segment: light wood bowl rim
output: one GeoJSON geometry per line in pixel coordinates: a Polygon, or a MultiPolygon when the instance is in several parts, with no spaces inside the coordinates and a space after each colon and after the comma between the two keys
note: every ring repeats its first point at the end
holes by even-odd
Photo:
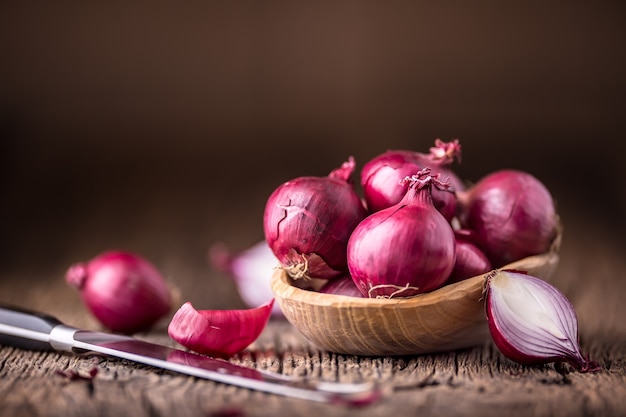
{"type": "MultiPolygon", "coordinates": [[[[284,269],[279,268],[273,273],[270,283],[276,299],[286,319],[307,339],[324,350],[337,353],[364,356],[389,356],[422,354],[454,350],[478,345],[487,341],[489,332],[484,307],[484,292],[487,273],[448,285],[434,291],[408,298],[374,299],[322,293],[297,287],[284,269]]],[[[525,258],[499,269],[524,270],[537,277],[548,280],[558,265],[559,257],[557,251],[525,258]]]]}
{"type": "MultiPolygon", "coordinates": [[[[486,277],[490,272],[446,285],[430,292],[406,298],[361,298],[342,295],[322,293],[307,289],[300,288],[294,285],[294,281],[288,275],[285,270],[279,267],[273,273],[270,284],[275,295],[281,298],[288,299],[312,306],[324,306],[332,308],[342,308],[346,307],[357,308],[374,308],[378,309],[382,307],[393,306],[393,308],[411,308],[437,304],[443,299],[452,299],[465,296],[480,287],[482,291],[486,277]]],[[[506,269],[525,270],[536,268],[545,265],[558,263],[560,257],[555,250],[544,254],[527,257],[514,262],[498,269],[502,270],[506,269]]]]}

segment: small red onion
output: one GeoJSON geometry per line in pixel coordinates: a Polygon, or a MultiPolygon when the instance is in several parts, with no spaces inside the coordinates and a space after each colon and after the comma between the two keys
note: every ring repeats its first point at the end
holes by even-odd
{"type": "Polygon", "coordinates": [[[192,351],[202,354],[223,358],[228,358],[243,350],[259,337],[269,320],[274,302],[274,298],[259,307],[240,310],[196,310],[189,301],[184,303],[174,315],[168,327],[168,334],[175,341],[192,351]]]}
{"type": "MultiPolygon", "coordinates": [[[[407,191],[408,185],[402,182],[405,177],[410,176],[425,167],[431,168],[433,174],[441,173],[443,179],[447,177],[452,185],[451,190],[453,191],[465,189],[463,183],[453,171],[447,166],[456,158],[460,161],[461,147],[457,139],[447,143],[437,139],[429,154],[405,150],[389,150],[375,157],[366,163],[361,171],[361,183],[367,206],[370,211],[378,211],[398,203],[407,191]]],[[[436,189],[433,189],[432,194],[435,207],[440,211],[449,222],[456,213],[456,199],[453,193],[436,189]]]]}
{"type": "Polygon", "coordinates": [[[353,278],[348,274],[329,280],[319,289],[319,293],[342,295],[354,297],[363,298],[363,295],[359,289],[355,284],[353,278]]]}
{"type": "MultiPolygon", "coordinates": [[[[257,307],[274,296],[269,283],[274,270],[279,266],[278,260],[269,247],[267,242],[263,240],[240,252],[234,252],[230,250],[222,243],[216,243],[209,248],[209,260],[212,267],[217,270],[226,274],[234,280],[239,294],[243,302],[249,307],[257,307]]],[[[275,303],[272,309],[272,315],[276,317],[284,317],[278,303],[275,303]]]]}
{"type": "Polygon", "coordinates": [[[554,202],[550,193],[543,183],[529,173],[516,170],[500,170],[487,175],[467,191],[457,194],[462,210],[461,220],[463,227],[474,231],[477,245],[482,249],[495,267],[499,267],[528,256],[544,253],[548,250],[557,233],[558,219],[554,202]]]}
{"type": "Polygon", "coordinates": [[[376,298],[408,297],[420,293],[431,291],[443,285],[452,271],[455,260],[455,238],[451,225],[433,205],[431,190],[434,185],[444,190],[447,185],[439,181],[440,174],[432,175],[430,168],[425,168],[406,180],[409,184],[409,190],[398,204],[376,212],[367,217],[357,226],[348,242],[348,260],[349,270],[355,283],[365,297],[376,298]]]}
{"type": "Polygon", "coordinates": [[[264,232],[268,244],[282,266],[293,279],[310,278],[330,279],[338,276],[347,271],[346,246],[350,235],[358,223],[366,216],[367,212],[352,183],[351,176],[355,167],[354,158],[350,157],[348,161],[325,177],[304,176],[281,184],[269,197],[264,210],[264,232]]]}
{"type": "Polygon", "coordinates": [[[102,253],[86,263],[77,263],[71,266],[66,273],[66,280],[68,284],[78,289],[84,304],[93,315],[102,325],[115,332],[130,333],[147,330],[160,319],[170,312],[172,300],[171,289],[157,268],[145,259],[135,253],[116,250],[102,253]]]}
{"type": "Polygon", "coordinates": [[[486,311],[490,331],[495,344],[506,357],[516,362],[524,364],[540,364],[552,362],[567,362],[582,372],[599,370],[598,364],[582,356],[579,344],[577,316],[572,305],[565,295],[552,285],[538,278],[529,275],[521,271],[503,270],[494,270],[486,279],[486,311]]]}
{"type": "Polygon", "coordinates": [[[414,152],[403,150],[390,150],[378,155],[366,163],[361,171],[361,183],[367,207],[371,212],[378,211],[398,203],[407,191],[408,184],[402,185],[402,180],[406,177],[415,174],[420,168],[415,161],[414,152]]]}
{"type": "Polygon", "coordinates": [[[447,282],[452,283],[483,274],[493,270],[490,261],[480,248],[474,244],[471,232],[462,228],[461,230],[454,230],[456,245],[456,258],[453,270],[447,282]]]}

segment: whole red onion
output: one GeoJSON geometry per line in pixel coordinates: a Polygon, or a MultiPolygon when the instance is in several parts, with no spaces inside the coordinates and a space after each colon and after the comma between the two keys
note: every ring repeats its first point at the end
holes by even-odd
{"type": "Polygon", "coordinates": [[[499,170],[485,176],[467,191],[457,194],[461,207],[461,220],[464,227],[473,231],[477,245],[482,249],[495,267],[500,267],[525,257],[547,252],[557,233],[558,220],[554,201],[549,191],[542,182],[529,173],[517,170],[499,170]]]}
{"type": "Polygon", "coordinates": [[[116,250],[102,253],[86,263],[78,263],[71,265],[66,274],[66,280],[68,284],[78,289],[84,304],[97,320],[110,330],[123,333],[130,333],[147,330],[170,311],[172,300],[170,288],[157,268],[145,259],[138,255],[130,252],[116,250]]]}
{"type": "Polygon", "coordinates": [[[315,278],[328,279],[336,277],[347,271],[346,245],[350,236],[356,225],[368,214],[350,179],[355,167],[354,158],[350,157],[348,161],[325,177],[306,176],[287,181],[274,190],[268,199],[264,212],[264,230],[266,241],[282,266],[292,278],[315,278]]]}
{"type": "MultiPolygon", "coordinates": [[[[408,185],[401,183],[406,176],[411,176],[421,169],[427,167],[431,168],[433,174],[441,173],[443,178],[448,178],[453,191],[465,189],[463,183],[458,177],[448,166],[456,158],[460,160],[461,146],[457,140],[447,143],[437,139],[434,147],[430,147],[430,153],[426,154],[407,150],[389,150],[375,157],[366,163],[361,171],[361,183],[368,209],[372,211],[378,211],[398,203],[407,191],[408,185]]],[[[456,214],[456,200],[454,194],[447,191],[432,189],[434,206],[449,220],[456,214]]]]}
{"type": "Polygon", "coordinates": [[[350,296],[355,297],[362,298],[363,296],[360,290],[355,284],[353,278],[348,274],[343,275],[343,276],[329,280],[319,289],[320,293],[340,295],[350,296]]]}
{"type": "Polygon", "coordinates": [[[492,268],[491,263],[484,253],[474,242],[470,231],[463,229],[454,231],[456,244],[456,258],[453,270],[448,280],[448,283],[453,283],[489,272],[492,268]]]}
{"type": "Polygon", "coordinates": [[[439,211],[434,208],[430,189],[434,186],[444,189],[447,185],[439,181],[440,174],[432,175],[430,168],[425,168],[406,180],[409,184],[409,190],[398,204],[371,214],[356,227],[348,242],[348,267],[354,281],[364,295],[371,298],[386,297],[406,297],[433,290],[443,285],[451,273],[455,260],[455,239],[452,227],[439,211]]]}
{"type": "Polygon", "coordinates": [[[399,202],[407,191],[408,184],[400,184],[405,177],[413,175],[420,169],[415,160],[415,152],[403,150],[390,150],[378,155],[366,163],[361,171],[361,183],[367,206],[370,211],[378,211],[391,206],[399,202]]]}

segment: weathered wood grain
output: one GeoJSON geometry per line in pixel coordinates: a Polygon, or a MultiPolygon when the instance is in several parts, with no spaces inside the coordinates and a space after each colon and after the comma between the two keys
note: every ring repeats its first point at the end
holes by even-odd
{"type": "MultiPolygon", "coordinates": [[[[598,235],[582,228],[571,228],[563,242],[560,264],[552,280],[572,301],[579,317],[582,349],[601,364],[601,371],[594,373],[575,373],[567,366],[522,366],[505,359],[489,341],[475,348],[444,353],[393,357],[360,357],[327,352],[309,342],[286,321],[273,319],[257,341],[230,360],[236,363],[281,373],[335,381],[376,380],[387,388],[389,394],[378,403],[362,409],[297,400],[203,380],[121,360],[93,355],[78,356],[54,352],[32,352],[0,346],[0,417],[33,416],[134,416],[326,416],[472,416],[626,416],[626,328],[623,296],[626,292],[625,263],[620,242],[612,241],[609,235],[598,235]],[[94,368],[98,371],[93,379],[70,378],[63,373],[72,372],[85,376],[94,368]]],[[[100,327],[84,310],[76,294],[65,286],[60,269],[47,275],[33,274],[23,270],[5,273],[0,281],[0,301],[15,303],[49,312],[69,324],[94,329],[100,327]]],[[[203,307],[230,290],[231,298],[218,300],[223,304],[238,306],[234,290],[226,285],[218,292],[204,291],[202,270],[193,268],[177,275],[184,294],[200,297],[188,289],[202,288],[207,298],[203,307]]],[[[166,332],[166,320],[149,332],[136,336],[161,343],[173,345],[166,332]]],[[[185,265],[185,261],[166,259],[164,265],[185,265]]],[[[75,259],[59,260],[62,266],[75,259]]]]}
{"type": "MultiPolygon", "coordinates": [[[[378,403],[359,411],[374,416],[388,416],[391,411],[400,415],[439,415],[530,416],[616,416],[626,411],[626,368],[624,343],[618,345],[597,339],[582,346],[602,364],[603,370],[597,373],[582,374],[563,367],[551,365],[528,367],[518,365],[507,360],[489,343],[473,349],[447,353],[406,357],[363,357],[339,355],[320,350],[295,333],[287,322],[273,320],[258,341],[245,351],[231,360],[236,363],[284,373],[338,381],[378,380],[389,389],[388,396],[378,403]]],[[[122,415],[149,416],[245,415],[249,416],[308,415],[347,416],[356,411],[350,407],[305,402],[198,379],[120,360],[91,355],[81,356],[52,352],[28,352],[4,346],[0,351],[0,416],[30,415],[35,416],[118,416],[122,415]],[[60,373],[72,371],[86,376],[95,366],[97,373],[93,379],[72,379],[60,373]]],[[[148,338],[167,343],[161,333],[148,338]]]]}

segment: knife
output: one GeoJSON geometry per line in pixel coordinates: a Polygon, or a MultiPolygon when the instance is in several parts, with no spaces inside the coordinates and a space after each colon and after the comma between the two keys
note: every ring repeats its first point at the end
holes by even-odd
{"type": "Polygon", "coordinates": [[[66,325],[53,316],[14,306],[0,305],[0,344],[31,350],[54,350],[78,353],[94,352],[218,382],[279,395],[312,401],[353,405],[363,405],[372,403],[381,398],[383,393],[380,386],[374,382],[352,383],[342,383],[295,377],[238,365],[228,361],[141,340],[128,336],[80,329],[66,325]]]}

